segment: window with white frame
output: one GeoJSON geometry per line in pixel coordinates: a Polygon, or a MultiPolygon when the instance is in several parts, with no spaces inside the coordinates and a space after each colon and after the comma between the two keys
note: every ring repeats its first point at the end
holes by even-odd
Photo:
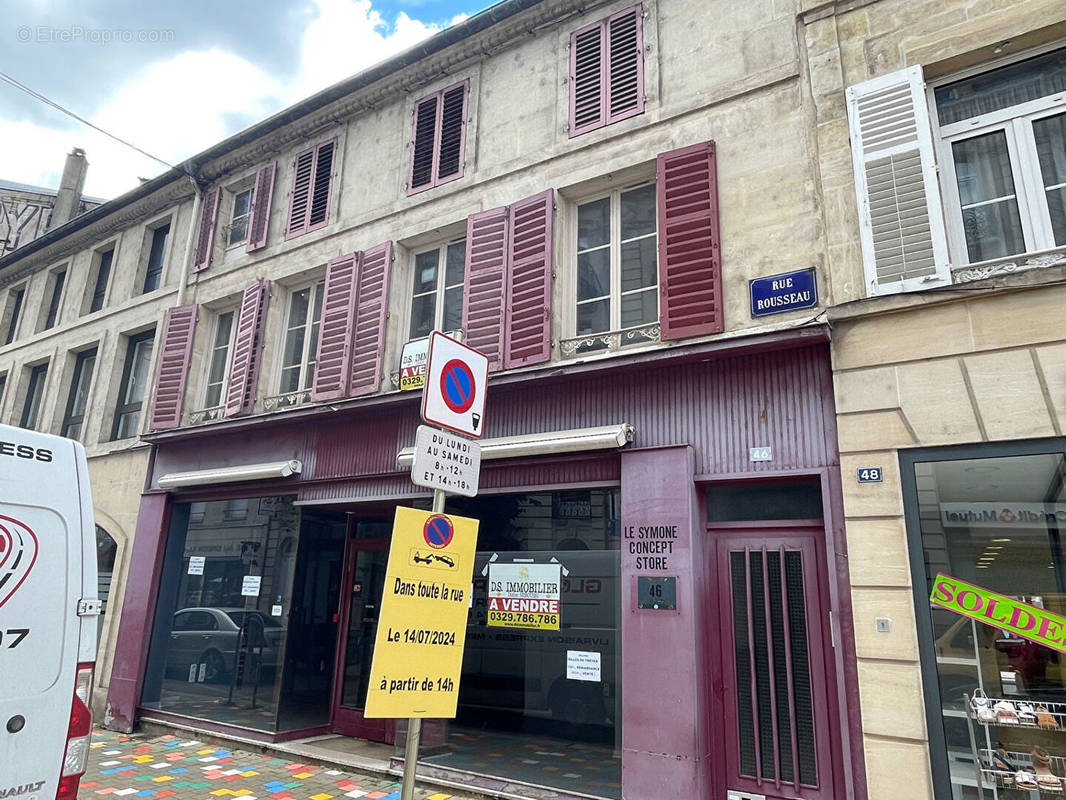
{"type": "Polygon", "coordinates": [[[285,331],[279,392],[283,394],[309,389],[313,378],[317,347],[324,282],[320,281],[313,285],[294,290],[290,294],[285,331]]]}
{"type": "Polygon", "coordinates": [[[949,236],[956,261],[972,263],[1066,246],[1066,49],[1060,49],[935,87],[933,93],[939,126],[940,152],[949,236]]]}
{"type": "Polygon", "coordinates": [[[222,404],[224,393],[233,335],[235,311],[230,310],[218,314],[215,319],[214,330],[208,355],[208,369],[206,382],[204,408],[214,408],[222,404]]]}
{"type": "Polygon", "coordinates": [[[428,336],[433,330],[456,331],[462,327],[463,298],[466,238],[449,242],[415,254],[409,338],[416,339],[428,336]]]}
{"type": "Polygon", "coordinates": [[[238,191],[233,194],[233,204],[227,242],[227,246],[233,246],[244,243],[247,238],[252,201],[253,189],[249,188],[238,191]]]}
{"type": "Polygon", "coordinates": [[[629,329],[633,335],[626,338],[628,342],[653,340],[652,332],[639,330],[657,322],[659,317],[657,251],[656,188],[654,182],[619,190],[577,205],[576,336],[587,337],[579,346],[580,351],[601,349],[609,346],[609,341],[601,334],[629,329]]]}

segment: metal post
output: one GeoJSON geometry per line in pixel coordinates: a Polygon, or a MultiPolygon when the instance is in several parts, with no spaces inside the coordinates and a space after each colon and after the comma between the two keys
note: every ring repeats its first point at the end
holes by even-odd
{"type": "MultiPolygon", "coordinates": [[[[419,750],[422,722],[421,718],[409,718],[408,723],[401,794],[401,800],[413,800],[414,796],[416,764],[419,750]]],[[[433,496],[432,513],[443,513],[445,504],[445,491],[435,488],[433,496]]]]}

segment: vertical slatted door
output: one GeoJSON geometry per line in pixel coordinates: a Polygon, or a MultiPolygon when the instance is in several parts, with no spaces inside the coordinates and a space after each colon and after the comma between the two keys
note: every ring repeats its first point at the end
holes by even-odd
{"type": "Polygon", "coordinates": [[[293,189],[290,197],[289,208],[286,230],[286,238],[292,237],[307,232],[307,218],[315,160],[315,147],[298,154],[294,161],[293,189]]]}
{"type": "Polygon", "coordinates": [[[352,324],[357,298],[357,282],[362,253],[356,252],[331,260],[327,265],[311,395],[312,401],[316,402],[344,397],[348,394],[351,363],[352,324]]]}
{"type": "Polygon", "coordinates": [[[199,226],[193,271],[206,270],[210,265],[213,256],[215,235],[220,204],[221,194],[220,188],[216,186],[204,193],[202,198],[201,215],[199,226]]]}
{"type": "Polygon", "coordinates": [[[267,241],[273,190],[276,171],[276,162],[272,162],[258,169],[254,185],[246,252],[253,252],[264,247],[267,241]]]}
{"type": "Polygon", "coordinates": [[[829,800],[834,797],[832,756],[834,736],[830,735],[826,670],[831,667],[824,650],[823,624],[827,624],[816,576],[816,552],[812,540],[749,540],[720,541],[719,581],[725,698],[723,742],[727,742],[727,789],[763,794],[770,800],[829,800]]]}
{"type": "Polygon", "coordinates": [[[437,164],[437,182],[442,183],[448,180],[462,177],[464,172],[465,148],[466,110],[469,81],[464,82],[443,92],[441,119],[437,164]]]}
{"type": "Polygon", "coordinates": [[[644,81],[642,7],[638,5],[612,15],[607,21],[606,36],[608,47],[606,121],[609,124],[644,112],[644,81]]]}
{"type": "Polygon", "coordinates": [[[508,248],[509,208],[501,207],[471,215],[468,219],[466,245],[466,269],[464,279],[463,329],[465,334],[465,343],[487,356],[490,370],[497,370],[503,367],[503,346],[502,331],[504,320],[503,309],[507,290],[506,283],[509,266],[508,248]]]}
{"type": "Polygon", "coordinates": [[[511,221],[509,233],[509,249],[510,271],[507,288],[504,365],[506,369],[549,361],[551,350],[551,301],[553,270],[553,240],[554,190],[548,190],[511,206],[511,221]]]}
{"type": "Polygon", "coordinates": [[[245,288],[239,313],[228,382],[224,411],[226,418],[251,413],[254,407],[259,371],[262,354],[264,321],[270,293],[270,281],[263,279],[252,283],[245,288]]]}
{"type": "Polygon", "coordinates": [[[393,249],[391,240],[364,251],[357,279],[357,299],[353,315],[350,378],[350,395],[357,396],[378,392],[381,383],[389,278],[391,268],[393,249]]]}
{"type": "Polygon", "coordinates": [[[198,306],[194,304],[169,308],[165,314],[158,366],[156,374],[150,423],[150,430],[160,430],[178,427],[181,423],[182,406],[198,311],[198,306]]]}

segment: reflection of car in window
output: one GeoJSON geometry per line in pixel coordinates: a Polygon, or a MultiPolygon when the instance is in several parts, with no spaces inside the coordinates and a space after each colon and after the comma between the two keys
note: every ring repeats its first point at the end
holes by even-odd
{"type": "Polygon", "coordinates": [[[168,673],[176,674],[192,682],[221,683],[230,679],[242,653],[246,660],[250,653],[258,658],[260,668],[276,669],[281,648],[284,642],[285,628],[276,620],[253,609],[229,608],[186,608],[175,613],[167,655],[166,666],[168,673]]]}

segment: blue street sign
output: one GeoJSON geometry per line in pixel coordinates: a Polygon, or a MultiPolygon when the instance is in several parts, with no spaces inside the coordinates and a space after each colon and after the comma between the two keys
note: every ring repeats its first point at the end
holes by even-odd
{"type": "Polygon", "coordinates": [[[818,304],[815,270],[813,267],[806,269],[750,280],[751,316],[756,317],[814,307],[818,304]]]}

